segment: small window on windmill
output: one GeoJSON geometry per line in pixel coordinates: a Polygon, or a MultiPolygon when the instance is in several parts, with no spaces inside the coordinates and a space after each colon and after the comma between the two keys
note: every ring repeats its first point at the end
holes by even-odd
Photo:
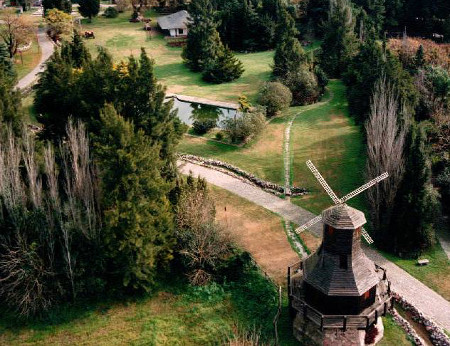
{"type": "Polygon", "coordinates": [[[339,258],[339,265],[340,269],[344,269],[346,270],[348,269],[347,256],[348,255],[340,255],[339,258]]]}
{"type": "Polygon", "coordinates": [[[327,232],[330,237],[332,237],[334,233],[334,228],[328,225],[327,226],[327,232]]]}
{"type": "Polygon", "coordinates": [[[369,290],[363,294],[363,299],[365,300],[369,299],[370,295],[370,290],[369,290]]]}

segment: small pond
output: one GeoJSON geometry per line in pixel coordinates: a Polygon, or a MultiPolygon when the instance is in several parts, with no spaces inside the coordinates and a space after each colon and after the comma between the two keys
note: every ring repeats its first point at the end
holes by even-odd
{"type": "Polygon", "coordinates": [[[215,106],[181,101],[176,98],[173,98],[174,102],[174,108],[178,110],[178,116],[182,122],[188,125],[192,125],[195,120],[199,119],[216,119],[216,126],[220,127],[221,122],[226,119],[235,117],[237,110],[215,106]]]}

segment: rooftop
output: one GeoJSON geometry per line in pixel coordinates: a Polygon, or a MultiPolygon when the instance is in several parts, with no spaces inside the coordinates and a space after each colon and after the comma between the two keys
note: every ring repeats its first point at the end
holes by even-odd
{"type": "Polygon", "coordinates": [[[190,21],[189,17],[189,13],[185,10],[183,10],[166,16],[164,16],[157,18],[157,22],[161,29],[165,30],[176,29],[186,29],[187,25],[190,21]]]}
{"type": "Polygon", "coordinates": [[[340,204],[327,209],[322,212],[322,219],[324,223],[336,229],[356,229],[362,226],[367,222],[365,218],[364,213],[345,204],[340,204]]]}

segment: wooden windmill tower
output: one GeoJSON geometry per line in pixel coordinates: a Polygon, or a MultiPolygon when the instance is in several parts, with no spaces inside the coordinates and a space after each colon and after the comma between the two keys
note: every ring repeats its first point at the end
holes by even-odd
{"type": "Polygon", "coordinates": [[[288,272],[289,297],[292,310],[296,315],[294,323],[294,333],[300,339],[306,336],[315,343],[331,345],[364,345],[364,339],[368,330],[376,328],[377,340],[381,339],[383,327],[381,321],[378,317],[385,314],[391,301],[390,289],[385,270],[375,264],[367,258],[361,247],[361,235],[369,244],[374,242],[362,226],[366,223],[364,213],[345,204],[349,200],[388,177],[387,172],[370,181],[342,198],[339,199],[312,163],[308,160],[307,165],[336,205],[323,211],[320,215],[294,231],[300,233],[317,223],[323,220],[323,241],[318,250],[310,257],[289,267],[288,272]]]}

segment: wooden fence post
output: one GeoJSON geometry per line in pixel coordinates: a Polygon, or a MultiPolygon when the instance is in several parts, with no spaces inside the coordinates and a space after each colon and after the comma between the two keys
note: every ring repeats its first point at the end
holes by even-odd
{"type": "Polygon", "coordinates": [[[273,321],[275,334],[275,345],[277,346],[279,345],[278,334],[277,324],[280,316],[281,314],[282,294],[282,290],[281,286],[279,286],[278,291],[278,307],[277,312],[275,316],[273,321]]]}

